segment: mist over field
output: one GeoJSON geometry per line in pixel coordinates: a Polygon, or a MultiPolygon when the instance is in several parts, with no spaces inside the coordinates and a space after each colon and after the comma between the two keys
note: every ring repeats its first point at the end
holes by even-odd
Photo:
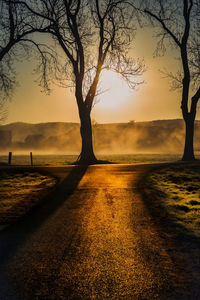
{"type": "MultiPolygon", "coordinates": [[[[184,124],[182,120],[162,120],[147,122],[137,122],[131,121],[127,123],[93,124],[93,136],[95,153],[100,154],[157,153],[182,153],[184,145],[184,124]]],[[[39,154],[77,154],[80,152],[81,144],[79,124],[75,123],[53,122],[55,123],[41,123],[37,124],[19,123],[14,123],[0,126],[0,153],[3,154],[9,151],[13,151],[20,154],[27,153],[27,151],[33,151],[39,154]]],[[[195,135],[200,136],[200,121],[196,121],[195,128],[195,135]]],[[[200,148],[199,138],[195,138],[195,151],[200,148]]]]}

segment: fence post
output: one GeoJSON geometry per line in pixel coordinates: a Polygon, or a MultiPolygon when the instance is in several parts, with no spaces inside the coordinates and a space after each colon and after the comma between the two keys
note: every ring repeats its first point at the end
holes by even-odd
{"type": "Polygon", "coordinates": [[[8,164],[11,165],[12,157],[12,152],[9,152],[8,160],[8,164]]]}
{"type": "Polygon", "coordinates": [[[33,166],[33,159],[32,152],[30,152],[30,158],[31,166],[33,166]]]}

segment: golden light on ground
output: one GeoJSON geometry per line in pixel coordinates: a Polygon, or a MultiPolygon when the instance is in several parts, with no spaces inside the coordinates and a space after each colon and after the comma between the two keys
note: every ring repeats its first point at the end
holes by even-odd
{"type": "Polygon", "coordinates": [[[125,102],[131,98],[132,92],[128,85],[122,77],[121,75],[109,70],[104,70],[101,75],[100,84],[100,89],[101,93],[98,97],[97,104],[99,108],[104,109],[112,109],[118,108],[125,105],[125,102]]]}

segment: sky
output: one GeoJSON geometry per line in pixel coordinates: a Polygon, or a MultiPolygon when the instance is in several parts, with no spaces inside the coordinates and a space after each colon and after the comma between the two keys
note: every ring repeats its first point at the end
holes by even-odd
{"type": "MultiPolygon", "coordinates": [[[[170,91],[170,84],[168,79],[164,78],[159,70],[165,68],[169,71],[174,70],[179,63],[175,57],[177,53],[169,49],[165,56],[153,58],[153,53],[156,46],[156,38],[153,37],[153,30],[149,28],[138,29],[131,51],[131,55],[136,58],[144,58],[146,67],[146,71],[141,78],[145,82],[135,90],[130,90],[127,85],[116,76],[109,74],[105,75],[105,80],[103,80],[103,88],[105,92],[101,94],[97,102],[93,108],[91,116],[94,121],[98,123],[128,122],[132,120],[139,121],[147,121],[161,119],[166,119],[181,118],[180,102],[181,96],[180,91],[170,91]]],[[[31,60],[23,62],[17,62],[17,77],[19,85],[16,89],[12,99],[8,104],[8,116],[5,123],[22,122],[34,123],[49,122],[79,122],[78,111],[73,91],[55,86],[50,94],[41,93],[41,89],[36,82],[36,76],[33,72],[33,64],[31,60]]]]}

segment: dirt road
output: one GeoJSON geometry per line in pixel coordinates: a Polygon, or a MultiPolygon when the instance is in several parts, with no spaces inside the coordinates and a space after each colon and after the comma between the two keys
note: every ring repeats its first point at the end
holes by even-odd
{"type": "Polygon", "coordinates": [[[140,179],[151,166],[147,165],[98,165],[100,166],[48,168],[48,171],[60,178],[61,182],[50,196],[45,199],[44,203],[16,224],[0,233],[1,252],[0,293],[0,300],[29,299],[145,299],[200,299],[199,291],[192,288],[187,278],[186,271],[179,261],[174,261],[169,244],[160,237],[159,230],[155,225],[149,212],[138,190],[137,185],[140,179]]]}

